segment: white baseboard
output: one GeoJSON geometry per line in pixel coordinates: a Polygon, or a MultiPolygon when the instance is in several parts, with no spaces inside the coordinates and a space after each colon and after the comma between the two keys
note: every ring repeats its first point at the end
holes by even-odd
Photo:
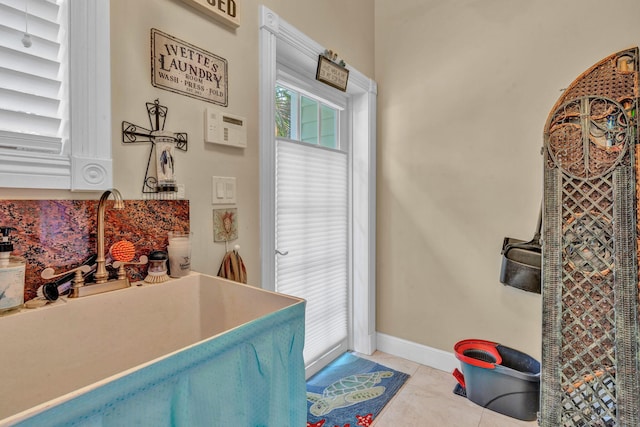
{"type": "Polygon", "coordinates": [[[382,352],[390,354],[447,372],[452,372],[455,368],[459,368],[459,363],[454,354],[438,349],[381,333],[377,332],[377,349],[382,352]]]}

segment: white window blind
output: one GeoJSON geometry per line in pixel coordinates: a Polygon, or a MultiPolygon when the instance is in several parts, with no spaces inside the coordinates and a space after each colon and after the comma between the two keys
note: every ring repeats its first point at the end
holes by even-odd
{"type": "Polygon", "coordinates": [[[67,19],[58,2],[43,0],[0,0],[0,148],[7,150],[23,150],[42,153],[63,154],[64,146],[63,141],[68,137],[64,134],[63,120],[67,117],[65,100],[67,66],[65,43],[67,19]],[[24,47],[22,40],[27,29],[32,42],[31,47],[24,47]]]}
{"type": "Polygon", "coordinates": [[[84,190],[102,190],[112,187],[111,127],[110,40],[110,0],[0,0],[0,187],[84,190]],[[32,42],[30,48],[23,45],[23,38],[27,29],[32,42]]]}
{"type": "Polygon", "coordinates": [[[321,357],[325,352],[348,337],[348,294],[349,266],[348,217],[349,213],[348,194],[348,157],[345,152],[279,139],[276,143],[276,247],[288,255],[276,257],[276,291],[307,298],[304,358],[307,364],[321,357]]]}

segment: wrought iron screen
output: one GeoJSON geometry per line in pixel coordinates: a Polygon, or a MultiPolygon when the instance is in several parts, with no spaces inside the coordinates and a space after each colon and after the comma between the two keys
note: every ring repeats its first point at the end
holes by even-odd
{"type": "Polygon", "coordinates": [[[542,427],[640,426],[640,395],[638,367],[638,283],[635,158],[638,69],[638,50],[630,49],[604,59],[582,75],[568,88],[552,110],[545,128],[545,141],[543,257],[543,336],[540,423],[542,427]]]}

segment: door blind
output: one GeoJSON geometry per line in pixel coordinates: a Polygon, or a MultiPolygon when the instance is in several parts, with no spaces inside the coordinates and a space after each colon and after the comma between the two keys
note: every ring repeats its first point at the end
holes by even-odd
{"type": "Polygon", "coordinates": [[[63,65],[66,52],[61,47],[61,39],[66,36],[64,26],[67,20],[62,12],[59,1],[37,0],[0,0],[0,149],[24,150],[62,155],[63,145],[62,131],[66,105],[62,101],[65,89],[63,82],[67,67],[63,65]],[[23,40],[27,27],[32,43],[30,47],[24,47],[23,40]]]}
{"type": "Polygon", "coordinates": [[[349,209],[348,198],[348,158],[346,153],[286,140],[276,140],[276,248],[285,255],[276,256],[276,291],[307,299],[306,314],[306,331],[304,353],[305,364],[309,365],[348,337],[348,300],[349,261],[348,256],[349,209]]]}

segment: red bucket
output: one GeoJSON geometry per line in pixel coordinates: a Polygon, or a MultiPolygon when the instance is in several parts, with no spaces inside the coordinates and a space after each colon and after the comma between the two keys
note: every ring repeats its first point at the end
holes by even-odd
{"type": "Polygon", "coordinates": [[[484,340],[472,339],[457,342],[454,347],[455,354],[457,359],[467,364],[483,368],[494,369],[496,364],[502,364],[502,357],[497,349],[498,344],[494,342],[484,340]]]}

